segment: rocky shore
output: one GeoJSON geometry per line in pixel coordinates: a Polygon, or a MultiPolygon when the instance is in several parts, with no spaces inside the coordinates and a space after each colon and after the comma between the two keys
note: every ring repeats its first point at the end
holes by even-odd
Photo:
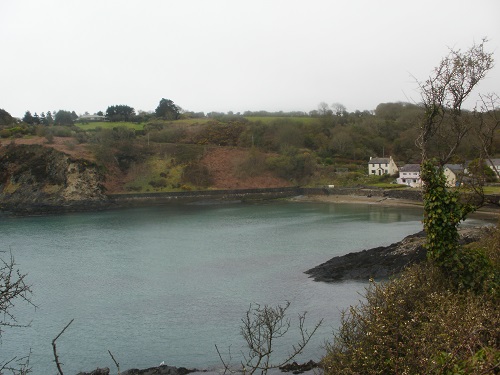
{"type": "MultiPolygon", "coordinates": [[[[164,364],[159,366],[140,370],[141,369],[131,369],[118,373],[122,375],[185,375],[189,374],[198,375],[220,375],[220,372],[216,371],[201,370],[195,369],[189,369],[182,367],[177,367],[165,365],[164,364]]],[[[294,374],[313,374],[319,365],[315,362],[311,360],[311,361],[304,363],[293,362],[283,366],[278,369],[271,369],[268,373],[273,374],[279,371],[287,373],[290,372],[294,374]]],[[[112,373],[109,368],[98,368],[91,372],[81,372],[76,375],[109,375],[112,373]]]]}
{"type": "MultiPolygon", "coordinates": [[[[424,248],[425,238],[425,233],[422,231],[416,234],[405,237],[402,241],[387,246],[383,246],[335,257],[326,262],[304,272],[316,281],[331,282],[346,280],[367,280],[371,278],[376,279],[385,279],[400,272],[409,265],[422,261],[426,256],[426,252],[424,248]]],[[[460,228],[461,243],[466,244],[479,240],[489,228],[487,227],[460,228]]]]}

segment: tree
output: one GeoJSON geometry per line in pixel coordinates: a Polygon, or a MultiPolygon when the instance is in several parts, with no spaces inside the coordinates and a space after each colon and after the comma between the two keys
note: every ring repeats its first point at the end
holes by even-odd
{"type": "Polygon", "coordinates": [[[159,103],[155,111],[155,115],[160,118],[163,118],[167,120],[176,120],[179,118],[180,114],[180,108],[176,105],[175,105],[173,101],[168,99],[162,98],[159,103]]]}
{"type": "Polygon", "coordinates": [[[418,82],[425,112],[420,128],[420,133],[417,143],[421,151],[423,162],[435,157],[440,166],[446,164],[455,153],[462,140],[472,127],[471,117],[468,112],[462,111],[462,106],[473,90],[493,67],[493,59],[492,54],[484,51],[485,39],[478,45],[474,44],[470,49],[464,52],[452,49],[449,53],[434,70],[431,76],[424,82],[418,82]],[[430,147],[432,143],[438,143],[437,152],[430,154],[430,147]]]}
{"type": "Polygon", "coordinates": [[[33,116],[33,124],[38,125],[39,125],[41,121],[39,115],[35,112],[33,116]]]}
{"type": "Polygon", "coordinates": [[[52,125],[54,123],[54,119],[53,119],[51,111],[48,111],[46,115],[46,119],[47,125],[52,125]]]}
{"type": "Polygon", "coordinates": [[[114,105],[108,107],[106,111],[106,117],[109,121],[114,122],[124,121],[127,122],[133,121],[135,117],[135,111],[132,107],[125,105],[114,105]]]}
{"type": "Polygon", "coordinates": [[[34,119],[29,110],[27,110],[22,120],[24,122],[28,124],[32,124],[34,123],[34,119]]]}
{"type": "MultiPolygon", "coordinates": [[[[293,345],[290,351],[285,359],[277,363],[272,361],[272,355],[280,339],[286,335],[291,326],[291,320],[286,316],[286,312],[290,305],[289,301],[284,306],[280,305],[274,307],[266,305],[262,306],[258,304],[251,305],[242,319],[242,324],[240,328],[240,332],[246,343],[248,350],[246,354],[242,352],[243,359],[241,362],[243,369],[243,373],[253,374],[257,371],[264,375],[271,369],[276,369],[283,366],[291,361],[301,353],[322,323],[321,319],[309,332],[305,327],[305,323],[306,313],[300,314],[299,319],[298,326],[300,338],[296,345],[293,345]]],[[[217,351],[226,371],[235,372],[231,367],[230,361],[224,361],[217,346],[216,347],[217,351]]]]}
{"type": "Polygon", "coordinates": [[[15,121],[13,117],[5,110],[0,108],[0,125],[9,125],[14,123],[15,121]]]}
{"type": "Polygon", "coordinates": [[[57,125],[73,125],[74,123],[73,117],[71,111],[59,110],[55,115],[54,124],[57,125]]]}
{"type": "MultiPolygon", "coordinates": [[[[21,273],[17,267],[14,258],[11,253],[9,260],[0,259],[0,338],[3,331],[7,328],[26,327],[18,322],[13,312],[15,303],[19,302],[23,302],[29,305],[34,306],[31,300],[31,286],[26,283],[26,274],[21,273]]],[[[4,370],[14,373],[22,373],[24,374],[29,372],[29,354],[28,357],[19,358],[13,358],[5,361],[0,361],[0,373],[4,373],[4,370]]]]}
{"type": "Polygon", "coordinates": [[[453,50],[444,58],[425,82],[419,82],[423,105],[425,112],[420,125],[420,134],[416,142],[421,152],[421,176],[423,184],[424,216],[424,228],[427,234],[427,247],[428,257],[435,260],[440,265],[450,270],[454,267],[455,255],[459,246],[457,225],[475,208],[472,204],[460,202],[458,191],[447,190],[442,168],[455,154],[463,139],[473,127],[472,114],[462,110],[462,106],[473,90],[493,66],[493,54],[484,51],[485,39],[478,45],[474,44],[468,51],[453,50]]]}
{"type": "Polygon", "coordinates": [[[347,109],[343,104],[339,103],[333,103],[331,106],[332,109],[334,114],[339,117],[348,115],[347,109]]]}
{"type": "Polygon", "coordinates": [[[320,102],[318,106],[318,111],[320,116],[332,116],[333,113],[326,102],[320,102]]]}

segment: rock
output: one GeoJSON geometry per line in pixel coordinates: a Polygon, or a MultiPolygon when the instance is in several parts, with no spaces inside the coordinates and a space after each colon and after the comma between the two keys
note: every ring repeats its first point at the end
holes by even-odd
{"type": "Polygon", "coordinates": [[[130,369],[120,373],[123,375],[185,375],[194,372],[200,371],[196,369],[189,369],[182,367],[177,368],[172,366],[164,365],[159,366],[141,370],[137,369],[130,369]]]}
{"type": "Polygon", "coordinates": [[[104,175],[95,163],[82,159],[73,159],[69,156],[54,149],[36,145],[10,145],[0,150],[0,208],[6,211],[31,213],[72,210],[89,207],[94,209],[107,201],[103,185],[104,175]]]}
{"type": "Polygon", "coordinates": [[[77,375],[109,375],[110,373],[110,369],[106,367],[107,368],[98,368],[95,370],[89,373],[83,372],[78,373],[77,375]]]}
{"type": "MultiPolygon", "coordinates": [[[[426,258],[426,251],[424,247],[425,241],[425,232],[422,231],[416,234],[405,237],[402,241],[388,245],[335,257],[320,265],[306,271],[315,281],[331,282],[345,280],[354,280],[383,279],[399,273],[406,267],[411,264],[419,262],[426,258]]],[[[483,227],[467,228],[460,230],[462,244],[477,241],[481,236],[482,232],[489,229],[483,227]]]]}
{"type": "Polygon", "coordinates": [[[278,368],[283,372],[291,372],[294,374],[300,374],[307,371],[310,371],[319,366],[317,363],[312,360],[309,361],[309,362],[301,364],[294,362],[284,365],[278,368]]]}

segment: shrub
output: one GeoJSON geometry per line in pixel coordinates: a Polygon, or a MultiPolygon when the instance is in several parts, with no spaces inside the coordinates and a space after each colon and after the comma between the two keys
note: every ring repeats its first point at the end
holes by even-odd
{"type": "Polygon", "coordinates": [[[163,179],[153,180],[149,181],[149,185],[155,188],[163,188],[167,187],[167,182],[166,180],[162,178],[163,179]]]}
{"type": "Polygon", "coordinates": [[[212,184],[212,178],[209,171],[207,167],[195,162],[189,164],[184,168],[184,172],[182,178],[182,182],[185,184],[190,184],[201,187],[206,188],[212,184]]]}
{"type": "Polygon", "coordinates": [[[262,174],[267,170],[266,163],[266,155],[260,152],[256,149],[252,148],[248,156],[237,165],[236,173],[238,177],[243,178],[250,177],[254,177],[262,174]]]}
{"type": "Polygon", "coordinates": [[[487,368],[500,370],[497,359],[500,352],[500,317],[497,298],[467,290],[457,291],[441,268],[429,261],[409,268],[399,277],[384,284],[372,283],[366,294],[366,301],[343,314],[341,327],[334,336],[334,341],[328,348],[323,363],[326,375],[333,374],[481,374],[487,368]],[[467,369],[467,372],[452,372],[460,368],[467,369]]]}

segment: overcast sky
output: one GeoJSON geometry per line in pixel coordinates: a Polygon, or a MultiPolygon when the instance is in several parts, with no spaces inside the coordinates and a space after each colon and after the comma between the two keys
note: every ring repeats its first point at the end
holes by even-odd
{"type": "Polygon", "coordinates": [[[319,102],[342,103],[349,111],[374,109],[380,102],[419,101],[414,77],[424,80],[450,48],[466,49],[484,37],[490,38],[486,48],[495,53],[497,64],[480,87],[481,92],[500,92],[500,0],[494,0],[385,0],[32,0],[0,0],[0,107],[21,118],[27,110],[38,113],[63,109],[79,113],[105,111],[109,105],[126,104],[138,110],[154,110],[161,98],[168,98],[187,111],[307,111],[317,109],[319,102]]]}

